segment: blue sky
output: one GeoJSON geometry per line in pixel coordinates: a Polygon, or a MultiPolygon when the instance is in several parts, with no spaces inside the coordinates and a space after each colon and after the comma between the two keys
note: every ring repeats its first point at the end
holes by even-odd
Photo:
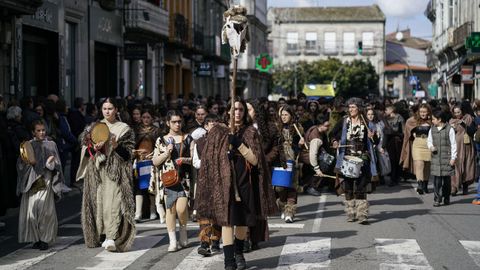
{"type": "Polygon", "coordinates": [[[401,30],[410,27],[412,35],[426,39],[431,39],[432,33],[431,23],[423,14],[425,10],[428,0],[268,0],[268,7],[286,7],[331,6],[358,6],[378,4],[387,17],[386,26],[386,33],[394,32],[398,28],[401,30]]]}

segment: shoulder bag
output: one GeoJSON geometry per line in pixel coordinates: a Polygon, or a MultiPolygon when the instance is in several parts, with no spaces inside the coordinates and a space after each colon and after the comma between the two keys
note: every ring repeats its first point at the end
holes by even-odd
{"type": "MultiPolygon", "coordinates": [[[[170,170],[164,171],[161,176],[161,180],[163,183],[164,187],[171,187],[176,185],[180,183],[180,178],[177,170],[176,169],[172,169],[170,170]]],[[[180,144],[180,150],[179,157],[181,157],[183,152],[183,141],[184,137],[182,135],[182,140],[180,144]]]]}

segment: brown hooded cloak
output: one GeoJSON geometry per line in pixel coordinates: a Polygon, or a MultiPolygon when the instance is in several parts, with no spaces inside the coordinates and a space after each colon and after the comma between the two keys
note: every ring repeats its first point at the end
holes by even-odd
{"type": "Polygon", "coordinates": [[[416,117],[411,117],[406,121],[405,126],[402,149],[400,159],[400,165],[402,165],[403,170],[406,170],[413,174],[414,174],[414,170],[412,152],[412,148],[413,140],[411,139],[412,135],[412,130],[417,126],[417,122],[415,118],[416,117]]]}
{"type": "MultiPolygon", "coordinates": [[[[231,226],[230,212],[231,206],[234,202],[232,179],[232,174],[233,168],[228,157],[229,143],[229,129],[223,125],[217,125],[209,131],[204,148],[201,155],[203,157],[198,179],[196,195],[196,209],[200,217],[212,219],[214,223],[224,226],[231,226]]],[[[249,209],[256,213],[256,219],[265,220],[267,216],[275,214],[276,209],[275,202],[275,198],[271,184],[270,176],[259,136],[256,129],[252,126],[246,128],[241,137],[244,144],[251,149],[253,153],[258,159],[258,163],[255,169],[251,171],[250,193],[254,196],[255,209],[249,209]],[[254,171],[259,172],[256,176],[254,171]]],[[[252,205],[247,202],[246,205],[252,205]]]]}
{"type": "Polygon", "coordinates": [[[466,128],[472,125],[472,123],[474,120],[471,115],[465,114],[462,119],[451,119],[449,123],[454,128],[456,133],[455,135],[457,146],[457,157],[455,167],[455,177],[452,177],[452,189],[457,190],[461,188],[463,184],[471,184],[475,180],[476,174],[476,161],[475,144],[472,137],[467,134],[466,128]],[[461,121],[465,122],[465,126],[461,125],[461,121]],[[469,139],[465,140],[464,136],[468,136],[469,139]]]}

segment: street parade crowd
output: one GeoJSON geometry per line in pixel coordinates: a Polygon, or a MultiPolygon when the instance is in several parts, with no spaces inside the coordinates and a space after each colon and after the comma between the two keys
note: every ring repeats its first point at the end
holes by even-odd
{"type": "MultiPolygon", "coordinates": [[[[308,99],[304,94],[272,102],[266,98],[226,101],[219,96],[206,98],[193,95],[168,100],[166,106],[154,105],[149,98],[105,98],[93,105],[78,97],[68,110],[65,101],[54,95],[46,97],[25,97],[19,102],[0,103],[0,215],[4,215],[7,209],[19,207],[18,242],[33,243],[33,247],[44,251],[56,240],[58,225],[55,206],[71,188],[80,188],[82,192],[81,221],[86,247],[102,247],[111,252],[127,252],[132,245],[136,234],[136,223],[153,219],[166,224],[169,242],[168,251],[172,253],[188,246],[187,222],[191,220],[199,223],[199,254],[207,256],[221,252],[220,242],[223,246],[225,269],[247,269],[244,252],[259,249],[261,242],[269,240],[268,217],[278,215],[287,223],[295,222],[298,195],[304,193],[315,197],[326,191],[343,197],[347,222],[368,223],[369,206],[368,197],[379,185],[393,186],[415,178],[417,194],[433,192],[428,189],[429,180],[433,180],[434,207],[449,205],[451,196],[468,195],[468,186],[478,182],[478,151],[480,147],[480,101],[458,100],[396,100],[372,97],[364,99],[353,97],[346,100],[342,97],[308,99]]],[[[480,204],[480,190],[473,199],[472,204],[480,204]]]]}

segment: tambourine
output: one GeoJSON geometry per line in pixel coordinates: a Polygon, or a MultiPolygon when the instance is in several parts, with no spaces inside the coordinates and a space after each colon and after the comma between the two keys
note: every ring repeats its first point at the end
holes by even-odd
{"type": "Polygon", "coordinates": [[[110,131],[108,127],[105,123],[101,122],[97,122],[93,127],[91,130],[90,134],[92,142],[95,144],[102,142],[108,142],[110,138],[110,131]]]}
{"type": "Polygon", "coordinates": [[[36,163],[36,161],[34,151],[30,141],[25,141],[20,144],[20,155],[23,161],[32,165],[36,163]]]}
{"type": "MultiPolygon", "coordinates": [[[[136,151],[138,152],[142,152],[140,151],[147,153],[147,156],[154,151],[154,142],[151,137],[147,136],[143,138],[139,143],[136,151]]],[[[147,159],[149,158],[145,157],[141,159],[144,160],[142,159],[147,159]]]]}

